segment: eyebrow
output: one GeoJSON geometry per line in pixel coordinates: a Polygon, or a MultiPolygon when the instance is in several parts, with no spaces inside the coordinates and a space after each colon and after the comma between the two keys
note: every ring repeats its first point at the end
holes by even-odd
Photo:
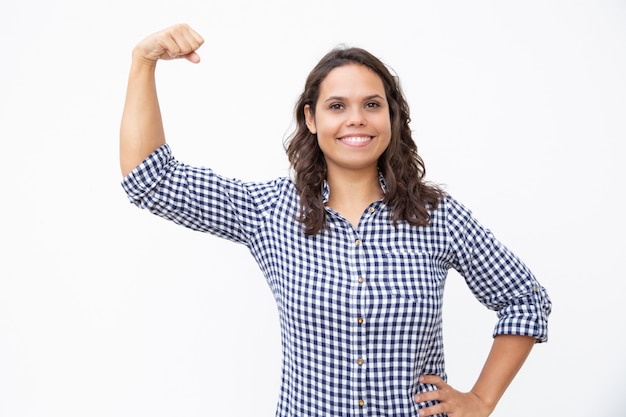
{"type": "MultiPolygon", "coordinates": [[[[386,99],[382,96],[378,94],[372,94],[374,95],[365,96],[363,100],[365,101],[378,98],[384,101],[386,101],[386,99]]],[[[333,101],[345,101],[346,99],[345,97],[339,96],[331,96],[327,98],[324,102],[333,101]]]]}

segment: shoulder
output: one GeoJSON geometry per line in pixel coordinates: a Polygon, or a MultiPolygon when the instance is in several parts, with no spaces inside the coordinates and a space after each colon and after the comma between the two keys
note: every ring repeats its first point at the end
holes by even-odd
{"type": "Polygon", "coordinates": [[[446,192],[440,200],[436,209],[431,211],[431,219],[439,219],[446,222],[465,222],[472,217],[472,212],[469,208],[446,192]]]}

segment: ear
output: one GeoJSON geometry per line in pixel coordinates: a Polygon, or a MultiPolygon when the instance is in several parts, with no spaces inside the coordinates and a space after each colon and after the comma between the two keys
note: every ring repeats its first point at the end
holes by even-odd
{"type": "Polygon", "coordinates": [[[304,108],[304,114],[306,122],[307,127],[311,134],[315,135],[317,132],[315,122],[315,118],[313,114],[311,112],[310,105],[306,104],[304,108]]]}

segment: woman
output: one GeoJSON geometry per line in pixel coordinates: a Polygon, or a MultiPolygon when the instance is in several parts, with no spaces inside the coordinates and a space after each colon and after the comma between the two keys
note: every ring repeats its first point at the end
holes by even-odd
{"type": "Polygon", "coordinates": [[[436,187],[424,182],[424,166],[411,137],[408,107],[396,80],[379,60],[360,48],[340,49],[329,52],[311,72],[296,108],[297,127],[286,146],[296,178],[280,178],[270,182],[248,183],[221,177],[209,169],[190,167],[175,160],[165,142],[154,77],[157,60],[185,58],[197,64],[203,38],[187,25],[176,25],[148,37],[134,48],[121,131],[120,157],[125,189],[132,203],[192,229],[208,232],[247,245],[263,272],[278,304],[283,348],[283,375],[277,416],[298,416],[489,416],[535,343],[547,340],[547,317],[552,307],[548,296],[524,264],[482,227],[462,205],[436,187]],[[492,350],[472,390],[462,393],[448,385],[444,365],[441,320],[442,297],[446,274],[451,267],[459,271],[479,301],[499,314],[492,350]]]}

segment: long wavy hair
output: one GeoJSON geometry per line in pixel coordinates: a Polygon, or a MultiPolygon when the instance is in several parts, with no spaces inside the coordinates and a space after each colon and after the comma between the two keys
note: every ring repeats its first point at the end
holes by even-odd
{"type": "Polygon", "coordinates": [[[387,148],[379,158],[377,167],[385,179],[386,191],[382,200],[391,211],[391,220],[395,226],[402,220],[416,226],[425,226],[429,224],[430,218],[429,209],[436,209],[444,193],[439,187],[424,181],[425,165],[418,153],[409,125],[410,120],[409,107],[401,88],[399,81],[380,60],[364,49],[351,47],[333,49],[320,60],[307,77],[304,90],[295,106],[295,114],[296,126],[294,132],[285,140],[285,149],[295,175],[295,185],[300,197],[300,209],[297,219],[303,223],[305,235],[314,235],[326,226],[326,212],[321,191],[326,177],[326,161],[315,136],[307,129],[305,117],[305,106],[309,106],[311,114],[315,115],[315,108],[319,95],[321,84],[332,69],[350,64],[358,64],[367,67],[379,76],[383,83],[389,106],[391,125],[391,139],[387,148]]]}

